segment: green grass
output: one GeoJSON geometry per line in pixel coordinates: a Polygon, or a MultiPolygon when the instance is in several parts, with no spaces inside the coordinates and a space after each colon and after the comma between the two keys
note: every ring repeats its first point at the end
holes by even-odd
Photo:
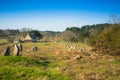
{"type": "Polygon", "coordinates": [[[7,39],[0,39],[0,45],[8,43],[7,39]]]}
{"type": "Polygon", "coordinates": [[[49,65],[49,63],[37,61],[31,58],[25,57],[8,56],[7,57],[5,56],[6,57],[3,56],[0,56],[0,63],[1,61],[0,68],[0,80],[41,80],[45,79],[54,80],[68,80],[68,78],[62,74],[62,72],[53,68],[49,68],[48,63],[49,65]]]}
{"type": "MultiPolygon", "coordinates": [[[[88,56],[83,53],[77,54],[72,53],[66,54],[52,55],[52,52],[54,53],[54,51],[64,49],[64,45],[68,45],[67,42],[56,43],[52,42],[47,42],[46,44],[37,42],[38,43],[25,42],[27,43],[22,43],[24,48],[22,55],[23,56],[0,56],[0,80],[120,80],[120,57],[118,56],[111,56],[99,55],[95,55],[95,58],[92,58],[92,56],[88,56]],[[28,54],[25,50],[30,50],[33,46],[37,46],[39,49],[38,51],[32,52],[28,54]],[[79,60],[72,60],[73,57],[77,55],[79,55],[83,56],[83,59],[79,60]],[[53,51],[51,52],[50,51],[48,48],[52,46],[53,51]],[[53,49],[57,48],[56,49],[56,50],[53,49]],[[75,55],[70,55],[73,54],[75,55]],[[25,54],[27,55],[24,55],[25,54]]],[[[69,43],[69,45],[75,45],[79,47],[84,46],[84,44],[80,43],[69,43]]],[[[87,52],[90,54],[93,54],[91,53],[87,52]]],[[[89,49],[89,47],[86,48],[89,49]]],[[[3,47],[2,45],[1,48],[3,47]]],[[[4,46],[6,46],[5,44],[4,46]]]]}
{"type": "Polygon", "coordinates": [[[7,67],[8,66],[0,68],[0,79],[5,80],[37,80],[37,79],[41,80],[45,78],[49,79],[50,80],[67,80],[67,77],[63,76],[59,71],[53,70],[46,70],[38,68],[33,67],[33,68],[19,67],[9,67],[11,66],[7,67]]]}
{"type": "Polygon", "coordinates": [[[26,67],[33,66],[46,66],[48,65],[44,62],[41,62],[34,59],[32,59],[28,57],[12,56],[0,56],[0,63],[1,61],[0,66],[7,66],[5,65],[10,66],[22,66],[26,67]]]}

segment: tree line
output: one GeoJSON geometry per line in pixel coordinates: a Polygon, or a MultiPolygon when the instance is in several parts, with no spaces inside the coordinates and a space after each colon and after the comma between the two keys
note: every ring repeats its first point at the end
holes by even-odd
{"type": "MultiPolygon", "coordinates": [[[[107,54],[116,55],[120,55],[120,36],[119,38],[120,34],[120,24],[118,23],[112,24],[104,23],[104,24],[88,25],[82,26],[81,28],[79,27],[71,27],[66,28],[66,30],[62,32],[58,33],[57,34],[57,38],[61,37],[60,38],[60,40],[75,42],[85,42],[83,41],[87,40],[87,44],[93,47],[97,53],[107,54]]],[[[13,37],[17,34],[22,34],[22,35],[27,33],[28,31],[31,35],[39,37],[40,38],[45,37],[39,32],[41,31],[35,30],[31,30],[27,31],[24,29],[23,31],[17,30],[12,30],[6,29],[8,30],[0,30],[0,38],[8,38],[13,37]]],[[[53,32],[51,31],[47,31],[50,32],[46,34],[50,35],[48,34],[51,33],[50,37],[51,35],[52,37],[52,33],[55,38],[56,36],[54,30],[53,32]]]]}
{"type": "Polygon", "coordinates": [[[87,39],[87,44],[93,47],[96,52],[98,53],[105,54],[116,55],[120,55],[120,25],[119,23],[115,24],[110,24],[106,23],[104,24],[88,25],[82,26],[81,28],[75,27],[68,28],[65,30],[69,30],[74,32],[77,36],[76,41],[80,41],[85,42],[83,41],[87,39]]]}

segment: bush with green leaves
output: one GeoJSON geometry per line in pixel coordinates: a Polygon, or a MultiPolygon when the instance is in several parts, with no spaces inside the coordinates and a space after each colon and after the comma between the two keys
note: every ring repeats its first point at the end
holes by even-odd
{"type": "Polygon", "coordinates": [[[98,35],[95,36],[90,39],[90,44],[98,50],[96,51],[99,51],[101,53],[108,53],[114,55],[115,54],[116,55],[120,55],[119,50],[120,52],[120,36],[119,38],[120,34],[120,25],[118,24],[114,25],[116,24],[112,25],[110,25],[112,26],[104,30],[98,35]]]}

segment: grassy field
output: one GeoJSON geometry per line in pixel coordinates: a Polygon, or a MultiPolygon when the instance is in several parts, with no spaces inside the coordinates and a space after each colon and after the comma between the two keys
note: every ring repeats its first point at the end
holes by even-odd
{"type": "MultiPolygon", "coordinates": [[[[11,48],[11,56],[0,56],[0,80],[120,80],[120,57],[118,56],[114,56],[97,54],[89,50],[92,48],[81,43],[76,43],[58,42],[46,42],[48,43],[42,42],[35,42],[37,43],[25,42],[27,43],[22,43],[23,47],[23,52],[22,50],[21,56],[13,56],[13,48],[11,48]],[[85,47],[85,52],[80,52],[79,49],[83,47],[85,47]],[[34,51],[31,50],[34,46],[38,47],[38,50],[34,51]],[[76,48],[70,49],[66,46],[72,47],[71,46],[76,48]],[[82,58],[79,58],[79,56],[82,56],[82,58]]],[[[10,46],[14,44],[12,43],[10,44],[8,44],[0,45],[0,52],[1,54],[3,50],[6,46],[10,46]]]]}

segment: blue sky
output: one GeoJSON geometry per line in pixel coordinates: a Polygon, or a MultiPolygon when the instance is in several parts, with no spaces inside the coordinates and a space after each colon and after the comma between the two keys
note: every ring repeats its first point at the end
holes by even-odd
{"type": "Polygon", "coordinates": [[[35,29],[42,31],[47,30],[58,31],[62,31],[66,29],[68,27],[76,26],[80,27],[83,25],[85,25],[90,24],[88,25],[100,23],[105,23],[109,21],[109,16],[114,14],[115,15],[120,16],[120,0],[0,0],[0,29],[20,29],[25,27],[35,29]]]}

